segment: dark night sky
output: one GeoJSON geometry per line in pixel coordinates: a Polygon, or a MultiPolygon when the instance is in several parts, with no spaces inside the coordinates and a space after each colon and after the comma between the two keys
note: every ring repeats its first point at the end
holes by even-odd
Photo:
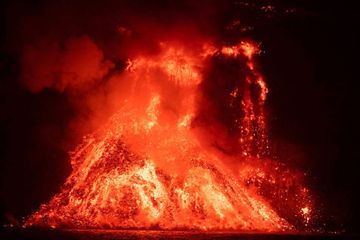
{"type": "MultiPolygon", "coordinates": [[[[360,213],[356,193],[358,189],[359,176],[357,163],[360,159],[359,122],[358,78],[359,22],[355,6],[343,2],[333,3],[326,1],[301,1],[256,1],[260,4],[272,2],[279,12],[268,14],[258,14],[255,10],[232,8],[223,3],[215,27],[215,32],[224,39],[232,38],[231,33],[222,32],[222,24],[232,17],[244,16],[245,22],[254,26],[254,30],[244,34],[260,42],[264,52],[258,59],[263,73],[267,80],[270,91],[267,106],[271,116],[269,122],[271,136],[285,161],[309,173],[309,181],[328,210],[328,215],[325,220],[329,229],[334,229],[342,224],[347,231],[355,232],[360,230],[358,217],[360,213]],[[285,9],[297,9],[294,14],[285,14],[285,9]]],[[[24,15],[36,15],[43,4],[43,1],[9,2],[1,2],[0,75],[0,158],[1,173],[0,206],[1,223],[6,222],[9,214],[19,219],[34,210],[56,192],[71,170],[67,158],[67,151],[75,147],[80,138],[67,132],[67,124],[77,114],[66,93],[48,89],[36,94],[31,93],[19,83],[20,72],[19,55],[19,47],[27,36],[18,28],[26,28],[28,23],[23,20],[24,15]]],[[[132,6],[141,14],[153,15],[160,20],[166,11],[175,12],[180,19],[182,15],[192,18],[202,9],[197,6],[190,14],[185,3],[170,3],[164,0],[159,3],[145,4],[140,1],[132,6]]],[[[79,29],[96,38],[99,34],[99,17],[95,16],[96,21],[84,22],[75,26],[70,25],[67,34],[79,34],[79,29]]],[[[97,7],[95,3],[85,8],[67,14],[80,14],[75,19],[91,17],[97,7]]],[[[101,4],[100,15],[105,7],[114,5],[101,4]]],[[[73,9],[72,5],[63,2],[67,9],[73,9]]],[[[104,25],[112,20],[111,16],[104,20],[104,25]]],[[[64,19],[72,18],[64,15],[64,19]]],[[[204,5],[212,5],[208,2],[204,5]]]]}

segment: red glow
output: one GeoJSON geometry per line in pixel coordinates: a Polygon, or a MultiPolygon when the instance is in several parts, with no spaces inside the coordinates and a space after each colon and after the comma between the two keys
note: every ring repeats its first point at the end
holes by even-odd
{"type": "MultiPolygon", "coordinates": [[[[258,51],[256,45],[243,41],[240,45],[217,48],[208,43],[200,50],[190,50],[185,47],[169,43],[160,43],[161,52],[155,56],[139,56],[129,60],[125,72],[119,77],[127,82],[128,90],[121,102],[121,107],[106,125],[93,134],[84,137],[83,142],[71,155],[72,173],[67,179],[60,192],[27,219],[25,226],[37,225],[54,227],[105,228],[147,228],[156,227],[164,229],[180,228],[209,230],[214,229],[228,229],[252,231],[289,231],[295,228],[278,211],[269,194],[263,194],[252,187],[252,182],[265,182],[278,192],[286,188],[288,181],[292,181],[291,177],[282,175],[268,165],[263,157],[269,149],[264,110],[264,104],[268,90],[264,79],[257,70],[253,57],[258,51]],[[236,120],[236,127],[240,133],[238,144],[242,151],[242,155],[233,157],[238,163],[236,171],[223,161],[220,154],[202,145],[194,129],[193,123],[197,116],[200,86],[203,81],[203,70],[205,62],[209,59],[219,55],[236,60],[240,58],[246,61],[249,72],[243,88],[236,87],[229,93],[230,104],[237,104],[236,100],[241,98],[240,104],[236,106],[244,111],[243,117],[236,120]],[[251,91],[253,84],[259,88],[259,93],[254,97],[251,91]]],[[[298,211],[306,221],[310,221],[311,209],[310,201],[305,197],[300,199],[298,211]]],[[[274,197],[281,201],[279,194],[274,197]]]]}

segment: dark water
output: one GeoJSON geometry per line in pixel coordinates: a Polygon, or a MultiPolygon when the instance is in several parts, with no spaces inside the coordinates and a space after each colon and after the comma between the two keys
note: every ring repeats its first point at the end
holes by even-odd
{"type": "Polygon", "coordinates": [[[296,240],[319,239],[360,239],[359,236],[331,235],[322,235],[318,234],[314,235],[310,234],[260,234],[231,232],[211,232],[189,231],[170,231],[148,230],[64,230],[42,229],[2,229],[0,233],[0,240],[10,240],[14,239],[19,240],[44,239],[65,240],[106,240],[129,239],[209,239],[231,239],[254,240],[271,239],[296,240]]]}

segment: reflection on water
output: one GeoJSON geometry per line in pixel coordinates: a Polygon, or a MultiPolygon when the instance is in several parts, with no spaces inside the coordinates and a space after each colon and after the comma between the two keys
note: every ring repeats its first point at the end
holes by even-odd
{"type": "Polygon", "coordinates": [[[230,232],[212,232],[190,231],[171,231],[149,230],[64,230],[42,229],[3,229],[0,233],[0,239],[9,240],[15,239],[20,240],[24,239],[28,240],[35,239],[74,240],[107,240],[130,239],[152,239],[156,240],[163,239],[228,239],[256,240],[260,240],[264,239],[268,240],[277,239],[291,240],[322,239],[358,239],[357,236],[329,235],[292,234],[269,234],[230,232]]]}

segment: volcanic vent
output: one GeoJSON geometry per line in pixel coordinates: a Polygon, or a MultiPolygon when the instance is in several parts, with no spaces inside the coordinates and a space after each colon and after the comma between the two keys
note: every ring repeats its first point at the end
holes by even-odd
{"type": "MultiPolygon", "coordinates": [[[[269,155],[269,148],[264,110],[264,104],[268,90],[265,82],[257,69],[253,58],[258,51],[256,43],[242,42],[232,46],[217,46],[213,44],[203,44],[196,49],[175,42],[160,42],[158,54],[152,55],[138,55],[128,60],[126,69],[115,77],[126,83],[127,89],[120,100],[121,107],[104,126],[94,133],[84,137],[83,141],[71,155],[72,172],[59,192],[49,202],[44,204],[26,220],[25,226],[65,227],[76,228],[149,228],[172,229],[227,229],[251,231],[288,231],[295,228],[284,212],[298,211],[303,205],[285,202],[283,196],[289,188],[282,176],[278,176],[278,167],[270,174],[272,165],[262,163],[269,155]],[[286,207],[293,206],[294,210],[279,208],[279,200],[286,207]],[[279,191],[270,191],[282,187],[279,191]],[[268,191],[263,191],[266,185],[268,191]]],[[[299,198],[308,199],[307,190],[302,186],[296,186],[296,190],[302,194],[299,198]]],[[[306,207],[305,220],[309,220],[310,205],[306,207]]],[[[295,218],[305,217],[299,213],[295,218]]]]}

